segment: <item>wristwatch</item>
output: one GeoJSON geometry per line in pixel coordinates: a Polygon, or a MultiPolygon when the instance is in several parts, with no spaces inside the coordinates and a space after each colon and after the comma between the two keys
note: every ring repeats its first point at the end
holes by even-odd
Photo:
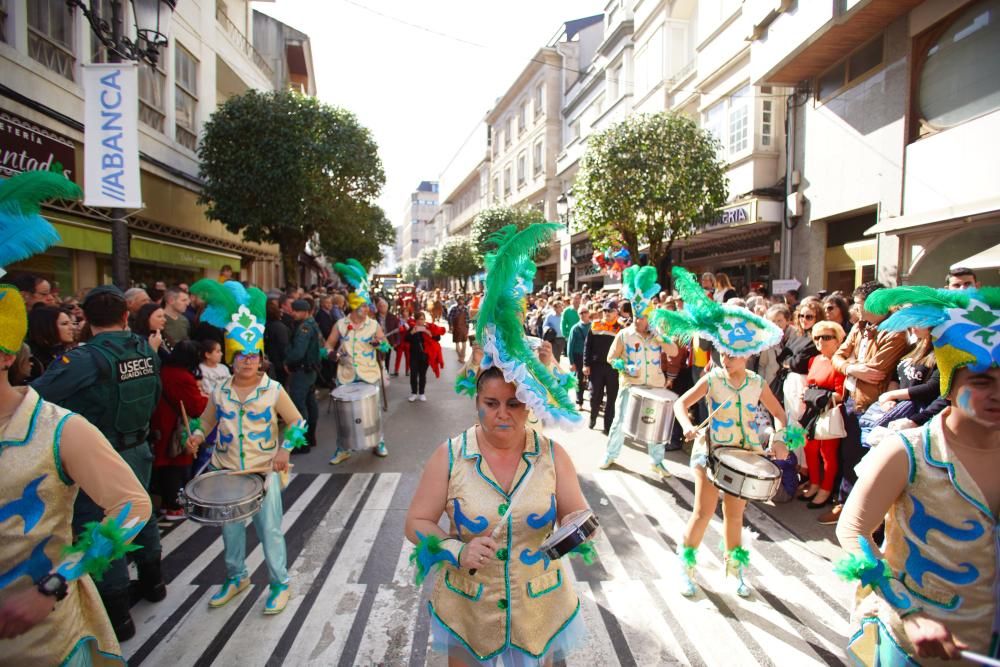
{"type": "Polygon", "coordinates": [[[37,588],[39,592],[46,596],[53,597],[58,601],[64,600],[68,593],[68,586],[66,578],[60,574],[56,573],[48,573],[37,583],[37,588]]]}

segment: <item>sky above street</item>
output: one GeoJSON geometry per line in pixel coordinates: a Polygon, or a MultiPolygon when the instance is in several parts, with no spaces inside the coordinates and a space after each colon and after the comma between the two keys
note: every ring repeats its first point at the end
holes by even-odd
{"type": "Polygon", "coordinates": [[[405,202],[421,180],[437,180],[467,142],[482,142],[485,152],[485,136],[471,133],[497,99],[505,92],[536,52],[554,36],[565,21],[601,13],[605,0],[309,0],[281,0],[253,3],[254,8],[272,16],[310,36],[319,100],[349,109],[374,133],[386,173],[386,185],[378,202],[396,227],[402,222],[405,202]]]}

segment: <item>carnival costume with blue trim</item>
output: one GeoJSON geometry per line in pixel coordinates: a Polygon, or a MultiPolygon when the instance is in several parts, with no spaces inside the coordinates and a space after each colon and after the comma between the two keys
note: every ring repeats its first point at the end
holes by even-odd
{"type": "MultiPolygon", "coordinates": [[[[73,505],[79,488],[63,469],[60,448],[61,429],[74,413],[41,399],[36,391],[26,387],[22,400],[0,432],[0,600],[34,585],[49,572],[57,572],[68,581],[68,594],[43,620],[16,638],[0,640],[0,660],[26,665],[56,665],[73,660],[85,664],[124,664],[118,642],[91,576],[99,578],[110,562],[135,547],[126,545],[145,524],[138,516],[131,516],[131,504],[124,505],[118,515],[87,526],[74,545],[72,530],[73,505]]],[[[39,202],[51,198],[75,199],[80,197],[79,187],[54,172],[25,172],[0,182],[0,267],[32,256],[60,240],[58,233],[40,214],[39,202]]],[[[27,315],[23,298],[15,287],[0,284],[0,352],[17,355],[27,330],[27,315]]]]}
{"type": "MultiPolygon", "coordinates": [[[[837,567],[843,577],[859,581],[855,614],[858,629],[849,640],[848,651],[858,665],[915,665],[915,651],[903,630],[902,617],[918,611],[941,622],[972,651],[1000,659],[1000,526],[984,495],[948,443],[943,427],[944,412],[922,427],[900,432],[910,462],[907,488],[890,507],[885,524],[884,561],[877,560],[866,537],[860,537],[862,556],[852,555],[837,567]]],[[[909,305],[884,321],[879,328],[898,332],[910,327],[930,327],[944,396],[949,392],[956,370],[964,366],[977,373],[1000,366],[1000,288],[952,291],[923,287],[898,287],[875,291],[864,306],[873,313],[886,314],[891,306],[909,305]]],[[[953,664],[948,662],[920,659],[920,665],[953,664]]]]}
{"type": "MultiPolygon", "coordinates": [[[[308,425],[282,386],[266,375],[262,375],[256,388],[242,400],[232,385],[234,377],[229,377],[214,389],[201,420],[205,431],[211,432],[211,425],[218,425],[217,438],[210,465],[215,470],[245,470],[270,466],[279,447],[289,450],[305,445],[305,435],[308,425]],[[279,430],[279,417],[286,422],[283,435],[279,430]]],[[[201,319],[225,330],[227,360],[237,355],[253,355],[262,353],[266,295],[256,287],[245,288],[235,280],[222,283],[204,278],[191,286],[191,292],[207,302],[201,319]]],[[[265,613],[275,613],[275,603],[288,587],[286,546],[281,526],[283,512],[280,475],[274,471],[267,473],[266,492],[259,511],[253,516],[252,521],[262,545],[270,580],[270,591],[265,603],[265,613]]],[[[244,522],[233,522],[222,525],[227,579],[211,602],[220,607],[231,594],[232,587],[240,587],[248,577],[245,561],[246,526],[244,522]]],[[[204,437],[204,432],[199,427],[196,431],[204,437]]]]}

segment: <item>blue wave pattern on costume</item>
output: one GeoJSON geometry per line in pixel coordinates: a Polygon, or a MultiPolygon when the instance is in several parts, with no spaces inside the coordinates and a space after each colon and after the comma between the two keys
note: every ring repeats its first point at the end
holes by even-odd
{"type": "Polygon", "coordinates": [[[971,563],[959,563],[960,570],[952,570],[924,556],[920,550],[918,545],[908,538],[905,538],[909,551],[906,561],[905,568],[907,573],[919,586],[923,586],[923,576],[928,573],[934,574],[944,580],[957,585],[966,585],[975,582],[979,577],[979,570],[971,563]]]}
{"type": "Polygon", "coordinates": [[[477,534],[483,532],[488,527],[489,521],[485,516],[477,516],[474,520],[467,517],[461,509],[461,505],[458,498],[453,499],[454,521],[458,530],[458,534],[461,539],[463,528],[472,534],[477,534]]]}
{"type": "Polygon", "coordinates": [[[250,432],[247,437],[251,440],[264,440],[266,443],[272,439],[272,429],[270,424],[268,424],[267,428],[262,431],[256,432],[250,432]]]}
{"type": "Polygon", "coordinates": [[[753,340],[755,334],[750,329],[746,322],[737,320],[737,321],[733,323],[727,335],[730,344],[737,348],[737,343],[749,342],[753,340]]]}
{"type": "Polygon", "coordinates": [[[49,535],[34,547],[30,556],[5,572],[0,573],[0,591],[23,575],[29,576],[33,582],[37,582],[52,569],[53,564],[44,551],[47,544],[51,539],[49,535]]]}
{"type": "Polygon", "coordinates": [[[24,523],[23,534],[30,532],[44,514],[45,504],[38,495],[38,488],[47,475],[43,474],[27,484],[22,492],[21,497],[0,506],[0,523],[16,516],[20,516],[24,523]]]}
{"type": "Polygon", "coordinates": [[[271,406],[267,406],[262,412],[255,412],[247,411],[246,416],[249,420],[254,421],[268,422],[272,421],[272,415],[271,406]]]}
{"type": "Polygon", "coordinates": [[[530,566],[535,564],[540,561],[543,562],[543,567],[547,570],[551,561],[541,550],[533,552],[527,549],[523,549],[519,555],[519,560],[524,564],[530,566]]]}
{"type": "Polygon", "coordinates": [[[556,519],[556,499],[554,494],[552,494],[549,508],[545,514],[540,515],[536,513],[532,513],[527,516],[525,521],[528,526],[533,529],[540,529],[550,525],[554,526],[556,519]]]}
{"type": "MultiPolygon", "coordinates": [[[[99,530],[93,529],[91,533],[92,538],[90,546],[83,554],[66,560],[58,567],[57,572],[70,581],[80,578],[87,573],[87,567],[89,563],[108,558],[118,545],[112,540],[101,534],[99,530]]],[[[146,522],[136,518],[130,528],[125,528],[132,506],[131,502],[127,502],[116,517],[107,517],[102,523],[106,524],[110,522],[122,529],[121,541],[128,544],[140,531],[146,522]]]]}
{"type": "Polygon", "coordinates": [[[964,542],[978,540],[986,531],[980,522],[971,519],[964,520],[963,524],[966,528],[955,527],[928,513],[923,503],[915,495],[912,499],[914,510],[908,522],[911,530],[918,539],[926,544],[928,532],[935,529],[951,539],[964,542]]]}
{"type": "Polygon", "coordinates": [[[223,418],[228,419],[234,419],[236,415],[236,411],[226,411],[220,406],[216,404],[216,415],[217,421],[221,421],[223,418]]]}

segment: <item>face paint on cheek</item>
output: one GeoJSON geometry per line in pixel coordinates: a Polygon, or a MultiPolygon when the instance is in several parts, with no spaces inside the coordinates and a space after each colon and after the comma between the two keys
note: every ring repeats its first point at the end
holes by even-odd
{"type": "Polygon", "coordinates": [[[977,416],[975,410],[972,405],[972,391],[967,387],[962,387],[959,392],[956,401],[957,407],[970,416],[975,417],[977,416]]]}
{"type": "Polygon", "coordinates": [[[485,422],[486,410],[482,408],[477,408],[478,415],[478,419],[480,424],[485,431],[489,430],[485,422]]]}

